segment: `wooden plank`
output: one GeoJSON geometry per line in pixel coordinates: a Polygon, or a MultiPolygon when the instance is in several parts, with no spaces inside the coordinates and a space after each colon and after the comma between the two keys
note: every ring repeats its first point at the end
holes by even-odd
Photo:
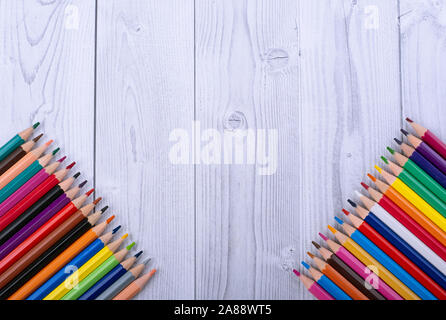
{"type": "MultiPolygon", "coordinates": [[[[431,130],[442,139],[446,139],[446,129],[444,125],[444,120],[446,116],[446,109],[444,105],[446,100],[446,92],[443,87],[446,80],[446,62],[444,58],[446,53],[446,45],[444,32],[446,25],[446,4],[442,1],[414,1],[400,0],[401,48],[401,68],[403,115],[413,119],[431,130]]],[[[406,123],[402,127],[411,128],[406,123]]]]}
{"type": "Polygon", "coordinates": [[[39,132],[45,132],[45,139],[55,139],[54,147],[61,146],[61,154],[66,154],[70,161],[74,160],[78,163],[76,167],[82,172],[82,177],[90,180],[89,186],[93,186],[93,162],[94,146],[93,142],[94,126],[94,33],[95,18],[94,13],[94,2],[77,0],[68,2],[57,1],[52,3],[44,3],[32,1],[0,1],[0,108],[3,119],[0,131],[3,143],[18,131],[39,120],[42,124],[39,132]]]}
{"type": "Polygon", "coordinates": [[[118,1],[98,1],[97,80],[97,147],[96,176],[97,190],[107,201],[117,217],[115,224],[121,223],[130,234],[130,239],[137,242],[136,248],[145,250],[144,256],[154,256],[153,266],[159,267],[159,272],[137,299],[192,299],[194,295],[194,187],[193,166],[175,165],[169,162],[169,133],[176,128],[190,128],[193,120],[193,1],[118,1]]]}

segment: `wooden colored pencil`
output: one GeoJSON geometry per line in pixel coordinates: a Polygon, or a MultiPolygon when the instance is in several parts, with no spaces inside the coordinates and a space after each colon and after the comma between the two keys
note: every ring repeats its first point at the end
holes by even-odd
{"type": "Polygon", "coordinates": [[[84,293],[108,273],[122,261],[130,250],[135,244],[135,241],[125,248],[113,254],[82,280],[66,294],[60,300],[76,300],[84,293]]]}
{"type": "Polygon", "coordinates": [[[368,210],[368,214],[366,216],[367,210],[351,202],[354,206],[356,205],[356,212],[362,217],[366,218],[368,223],[374,227],[375,229],[404,254],[408,257],[422,270],[444,288],[446,283],[446,278],[438,267],[438,266],[442,267],[443,261],[421,241],[417,238],[409,231],[381,207],[368,198],[361,195],[360,197],[361,201],[365,204],[368,210]]]}
{"type": "MultiPolygon", "coordinates": [[[[22,271],[31,271],[30,267],[35,261],[54,245],[66,235],[75,230],[75,235],[78,237],[87,231],[99,219],[102,212],[98,211],[87,218],[88,213],[84,213],[78,211],[71,216],[50,233],[8,269],[0,275],[0,299],[6,299],[13,293],[12,289],[20,279],[22,271]]],[[[20,284],[24,284],[27,281],[24,281],[20,284]]]]}
{"type": "Polygon", "coordinates": [[[4,215],[0,217],[0,230],[3,230],[7,225],[13,221],[22,214],[33,205],[41,198],[46,195],[49,191],[57,185],[61,183],[67,172],[59,171],[50,176],[27,195],[4,214],[4,215]]]}
{"type": "MultiPolygon", "coordinates": [[[[24,241],[15,248],[5,257],[0,262],[0,273],[4,272],[7,269],[50,233],[73,214],[76,212],[78,207],[93,191],[93,189],[82,196],[72,201],[49,220],[24,241]]],[[[94,207],[102,198],[98,198],[98,199],[78,210],[87,211],[91,211],[94,207]]]]}
{"type": "Polygon", "coordinates": [[[412,127],[420,138],[444,158],[446,159],[446,144],[444,143],[435,135],[429,130],[425,128],[419,124],[414,122],[409,118],[406,118],[406,120],[412,127]]]}
{"type": "MultiPolygon", "coordinates": [[[[382,232],[382,228],[377,228],[375,223],[370,224],[366,221],[371,221],[367,210],[359,206],[354,209],[363,212],[360,214],[361,218],[354,216],[344,209],[344,213],[349,217],[351,222],[356,228],[394,260],[398,262],[402,268],[406,270],[410,274],[418,281],[438,299],[446,299],[446,291],[434,281],[415,264],[411,260],[412,255],[407,255],[396,247],[391,242],[387,240],[386,233],[382,232]],[[360,218],[366,219],[364,221],[360,218]]],[[[422,299],[427,299],[421,296],[420,296],[422,299]]]]}
{"type": "Polygon", "coordinates": [[[392,187],[368,173],[369,177],[375,184],[381,192],[381,194],[374,189],[364,184],[363,185],[372,197],[377,202],[384,208],[398,219],[407,228],[413,228],[413,232],[434,251],[441,250],[446,244],[446,233],[436,224],[414,206],[405,198],[392,187]],[[421,230],[417,232],[415,230],[419,228],[408,219],[404,219],[404,213],[415,221],[443,245],[441,246],[436,245],[436,242],[432,241],[430,237],[423,238],[421,230]]]}
{"type": "Polygon", "coordinates": [[[388,151],[392,154],[397,163],[405,170],[406,170],[414,177],[418,180],[427,188],[431,191],[441,200],[446,204],[446,189],[414,162],[402,154],[397,152],[393,148],[387,147],[388,151]]]}
{"type": "Polygon", "coordinates": [[[43,145],[29,152],[21,159],[10,168],[4,173],[0,177],[0,189],[4,188],[4,187],[22,172],[42,155],[42,154],[49,146],[54,140],[50,140],[43,145]]]}
{"type": "Polygon", "coordinates": [[[306,253],[311,257],[318,267],[321,272],[329,278],[348,295],[355,300],[369,300],[368,298],[344,277],[331,266],[323,261],[323,260],[315,256],[309,252],[306,253]]]}
{"type": "Polygon", "coordinates": [[[412,147],[395,138],[394,140],[399,144],[402,151],[405,156],[406,156],[416,164],[434,179],[441,185],[446,189],[446,175],[442,172],[412,147]]]}
{"type": "Polygon", "coordinates": [[[358,259],[364,264],[370,268],[373,268],[375,273],[379,274],[379,277],[382,279],[391,287],[403,298],[406,300],[415,300],[419,299],[413,292],[394,275],[352,239],[348,237],[344,234],[331,226],[328,226],[328,229],[334,234],[336,238],[341,244],[344,247],[358,259]]]}
{"type": "MultiPolygon", "coordinates": [[[[107,245],[113,235],[121,228],[118,226],[111,231],[101,236],[95,232],[91,233],[88,233],[67,249],[26,284],[19,291],[26,290],[21,295],[17,296],[18,291],[9,299],[26,298],[28,300],[41,300],[51,292],[70,275],[69,270],[77,270],[91,258],[107,245]]],[[[98,231],[103,232],[103,230],[98,231]]]]}
{"type": "Polygon", "coordinates": [[[382,160],[386,163],[393,174],[396,177],[406,184],[407,186],[415,192],[432,207],[445,217],[446,217],[446,204],[414,177],[408,172],[399,166],[382,156],[382,160]]]}
{"type": "Polygon", "coordinates": [[[320,286],[329,294],[336,300],[352,300],[352,298],[346,293],[337,285],[325,275],[321,272],[310,266],[306,262],[302,261],[302,265],[306,268],[311,275],[314,280],[320,286]]]}
{"type": "Polygon", "coordinates": [[[81,296],[80,296],[78,300],[93,300],[96,298],[114,283],[126,273],[127,273],[136,261],[139,256],[144,252],[140,250],[138,253],[119,264],[115,267],[97,282],[81,296]]]}
{"type": "MultiPolygon", "coordinates": [[[[68,202],[72,200],[66,196],[66,194],[78,175],[75,175],[67,179],[54,187],[35,203],[19,216],[3,228],[0,232],[0,244],[3,245],[4,243],[18,232],[37,216],[41,213],[44,213],[48,211],[55,213],[62,208],[64,204],[60,202],[68,202]],[[52,209],[56,207],[56,210],[52,209]]],[[[0,260],[5,256],[0,254],[0,260]]],[[[75,193],[73,193],[69,195],[74,197],[75,193]]],[[[10,215],[5,217],[11,218],[13,216],[10,215]]],[[[9,219],[5,219],[6,222],[9,222],[9,219]]],[[[77,193],[79,189],[75,189],[77,193]]]]}
{"type": "Polygon", "coordinates": [[[75,286],[84,279],[100,265],[105,261],[117,250],[128,234],[126,234],[119,239],[106,246],[97,253],[91,258],[83,265],[73,273],[69,276],[61,283],[51,292],[47,296],[42,299],[45,300],[59,300],[66,294],[75,286]]]}
{"type": "MultiPolygon", "coordinates": [[[[144,268],[148,263],[152,259],[147,258],[140,264],[139,264],[128,271],[97,297],[96,296],[95,300],[110,300],[116,296],[120,292],[132,282],[140,275],[144,268]]],[[[316,284],[317,288],[315,293],[324,293],[320,296],[326,300],[333,300],[333,298],[323,290],[314,282],[308,282],[309,286],[306,286],[309,291],[312,284],[316,284]]],[[[301,275],[296,270],[292,271],[298,276],[301,275]]],[[[313,280],[306,278],[311,281],[313,280]]]]}
{"type": "MultiPolygon", "coordinates": [[[[300,278],[301,281],[307,289],[316,299],[321,300],[334,300],[334,298],[330,295],[323,289],[314,281],[310,279],[296,270],[294,269],[293,271],[296,276],[300,278]]],[[[95,299],[98,300],[112,300],[109,298],[103,298],[101,299],[95,299]]],[[[131,283],[133,283],[134,280],[127,285],[127,286],[131,283]]],[[[136,275],[135,278],[137,277],[136,275]]]]}
{"type": "Polygon", "coordinates": [[[377,166],[375,166],[376,168],[384,178],[389,185],[391,186],[410,202],[418,209],[430,219],[435,223],[444,231],[446,231],[446,219],[437,211],[433,208],[420,197],[411,189],[399,179],[377,166]]]}
{"type": "Polygon", "coordinates": [[[326,248],[322,247],[314,241],[312,243],[316,248],[322,256],[326,262],[328,264],[340,274],[361,292],[370,300],[386,300],[378,291],[368,285],[359,275],[332,252],[326,248]]]}
{"type": "Polygon", "coordinates": [[[113,300],[129,300],[136,296],[144,287],[153,275],[155,274],[156,270],[152,269],[150,272],[142,276],[134,281],[127,287],[122,291],[115,297],[114,296],[113,300]]]}
{"type": "Polygon", "coordinates": [[[19,146],[7,156],[7,157],[0,161],[0,176],[4,173],[18,161],[26,155],[35,145],[38,141],[43,135],[44,134],[40,134],[33,139],[27,142],[26,142],[19,146]]]}
{"type": "Polygon", "coordinates": [[[354,270],[368,283],[370,287],[375,289],[381,293],[386,299],[391,300],[403,300],[400,295],[399,295],[389,286],[376,274],[365,265],[346,249],[337,243],[327,237],[321,233],[318,233],[321,237],[327,244],[332,251],[342,260],[354,270]]]}
{"type": "Polygon", "coordinates": [[[409,133],[403,129],[400,131],[406,136],[408,141],[415,149],[417,151],[422,155],[430,162],[435,166],[444,174],[446,174],[446,160],[428,145],[420,139],[409,133]]]}
{"type": "Polygon", "coordinates": [[[35,129],[39,126],[40,122],[36,122],[32,127],[28,128],[17,134],[6,143],[2,146],[0,148],[0,161],[4,159],[14,150],[25,142],[31,136],[35,129]]]}

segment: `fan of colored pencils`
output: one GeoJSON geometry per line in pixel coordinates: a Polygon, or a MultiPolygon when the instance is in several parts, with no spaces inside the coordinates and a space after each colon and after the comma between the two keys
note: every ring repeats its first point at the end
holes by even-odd
{"type": "Polygon", "coordinates": [[[80,173],[67,177],[75,162],[71,163],[64,168],[59,168],[67,157],[52,161],[60,148],[45,153],[54,140],[36,146],[43,134],[30,139],[39,123],[31,127],[19,133],[0,148],[0,299],[21,300],[129,300],[141,291],[154,274],[156,269],[144,272],[150,258],[141,259],[142,251],[130,253],[135,243],[129,244],[120,249],[128,235],[117,236],[120,225],[107,232],[107,228],[115,217],[102,218],[108,206],[96,211],[95,207],[101,200],[100,196],[86,205],[87,200],[95,189],[81,192],[87,180],[73,186],[80,173]]]}
{"type": "Polygon", "coordinates": [[[308,253],[313,265],[302,262],[309,275],[307,276],[297,270],[293,270],[313,296],[321,300],[446,300],[446,145],[429,130],[407,118],[415,134],[401,130],[408,143],[395,139],[401,151],[386,147],[393,159],[381,156],[386,169],[375,166],[381,177],[367,174],[375,186],[360,182],[368,195],[355,191],[360,203],[347,199],[355,214],[343,209],[344,215],[349,221],[335,217],[338,228],[329,225],[328,228],[333,235],[332,240],[320,232],[321,242],[312,242],[318,254],[308,253]]]}

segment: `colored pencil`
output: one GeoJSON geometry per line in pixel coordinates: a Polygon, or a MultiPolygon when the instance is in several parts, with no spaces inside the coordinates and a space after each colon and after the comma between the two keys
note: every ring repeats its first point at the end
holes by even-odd
{"type": "Polygon", "coordinates": [[[128,234],[126,234],[119,239],[106,246],[102,249],[86,262],[82,266],[69,276],[61,283],[51,292],[47,296],[42,299],[44,300],[59,300],[73,288],[77,285],[84,279],[100,265],[108,259],[117,250],[128,234]]]}
{"type": "Polygon", "coordinates": [[[404,143],[400,140],[395,138],[395,141],[400,147],[405,156],[406,156],[416,164],[434,179],[441,185],[446,189],[446,175],[442,172],[412,147],[404,143]]]}
{"type": "Polygon", "coordinates": [[[370,287],[375,289],[381,293],[386,299],[391,300],[404,300],[376,274],[365,265],[346,249],[337,243],[327,237],[321,233],[319,233],[320,237],[324,240],[332,251],[342,260],[354,270],[368,283],[370,287]]]}
{"type": "Polygon", "coordinates": [[[102,278],[97,282],[81,296],[80,296],[78,300],[93,300],[96,298],[126,273],[127,273],[136,261],[143,252],[144,251],[140,251],[133,256],[127,259],[115,267],[102,278]]]}
{"type": "Polygon", "coordinates": [[[12,152],[18,147],[24,143],[32,134],[34,130],[38,127],[40,123],[38,122],[31,127],[17,134],[1,147],[0,148],[0,161],[4,159],[12,152]]]}
{"type": "Polygon", "coordinates": [[[134,281],[127,287],[122,291],[115,297],[114,296],[113,300],[129,300],[136,296],[144,287],[154,274],[155,274],[156,270],[152,269],[150,272],[142,276],[134,281]]]}
{"type": "Polygon", "coordinates": [[[67,235],[70,237],[67,241],[71,241],[71,237],[78,237],[72,240],[72,243],[94,225],[99,219],[103,211],[99,211],[87,217],[88,213],[82,213],[78,211],[66,220],[22,257],[0,276],[0,299],[6,299],[17,289],[28,280],[32,277],[22,278],[27,274],[33,271],[33,263],[38,262],[37,260],[55,245],[67,235]]]}
{"type": "Polygon", "coordinates": [[[121,262],[125,257],[130,250],[135,244],[135,241],[125,248],[113,254],[106,260],[102,263],[75,286],[66,294],[60,300],[76,300],[84,293],[107,274],[121,262]]]}
{"type": "Polygon", "coordinates": [[[93,233],[87,234],[71,246],[59,256],[29,282],[18,291],[24,289],[27,291],[20,297],[16,297],[17,291],[10,299],[25,298],[28,300],[41,300],[51,292],[70,275],[68,271],[78,269],[108,244],[112,237],[120,228],[118,225],[112,232],[109,232],[98,238],[99,234],[93,233]]]}
{"type": "Polygon", "coordinates": [[[435,166],[444,174],[446,174],[446,160],[428,145],[420,139],[409,133],[405,130],[401,128],[401,131],[407,138],[409,142],[415,149],[417,151],[422,155],[430,162],[435,166]]]}
{"type": "Polygon", "coordinates": [[[6,200],[0,204],[0,217],[6,213],[20,201],[24,198],[46,180],[53,172],[55,176],[65,177],[68,172],[75,164],[75,161],[69,165],[64,169],[60,170],[56,173],[54,173],[61,163],[67,158],[65,156],[55,162],[48,165],[43,168],[10,196],[6,200]]]}
{"type": "Polygon", "coordinates": [[[314,241],[312,243],[316,248],[322,256],[326,262],[328,264],[340,274],[370,300],[386,300],[382,295],[367,283],[352,269],[346,264],[338,257],[326,248],[322,247],[314,241]]]}
{"type": "Polygon", "coordinates": [[[42,154],[49,146],[54,140],[50,140],[43,145],[29,152],[21,159],[0,176],[0,189],[4,188],[4,187],[22,172],[42,155],[42,154]]]}
{"type": "Polygon", "coordinates": [[[375,184],[382,193],[377,192],[376,190],[364,184],[362,184],[364,188],[368,187],[367,190],[372,197],[376,201],[404,225],[413,232],[434,251],[441,250],[446,244],[446,235],[444,231],[421,212],[392,187],[368,173],[369,177],[375,184]],[[441,246],[436,245],[436,242],[431,240],[431,237],[423,237],[423,232],[409,219],[403,217],[405,217],[404,213],[415,221],[438,241],[443,245],[441,246]],[[418,232],[414,230],[419,230],[418,232]]]}
{"type": "MultiPolygon", "coordinates": [[[[93,192],[93,188],[87,193],[71,202],[56,214],[49,220],[15,248],[5,257],[0,262],[0,273],[4,272],[8,268],[25,254],[33,247],[43,239],[52,231],[77,211],[77,206],[84,201],[93,192]]],[[[80,209],[79,210],[90,212],[94,207],[101,199],[101,198],[96,199],[96,200],[80,209]]]]}
{"type": "Polygon", "coordinates": [[[391,186],[410,202],[425,215],[440,227],[444,231],[446,231],[446,219],[437,211],[428,204],[411,189],[399,179],[377,166],[375,167],[378,171],[383,176],[387,183],[391,186]]]}
{"type": "Polygon", "coordinates": [[[35,161],[16,177],[3,188],[0,191],[0,202],[2,202],[8,198],[12,194],[16,191],[41,170],[45,166],[49,163],[52,158],[59,150],[57,147],[54,151],[49,154],[47,154],[35,161]]]}
{"type": "MultiPolygon", "coordinates": [[[[307,289],[316,299],[321,300],[334,300],[332,296],[330,295],[323,289],[314,281],[303,275],[296,270],[294,269],[293,271],[296,276],[299,277],[302,282],[307,289]]],[[[110,295],[108,296],[107,297],[104,293],[104,298],[99,299],[99,298],[95,300],[111,300],[110,295]]],[[[127,286],[134,281],[133,279],[127,286]]],[[[137,277],[136,275],[135,278],[137,277]]]]}
{"type": "Polygon", "coordinates": [[[311,275],[314,280],[320,286],[329,294],[336,300],[352,300],[352,298],[348,295],[337,285],[325,275],[319,271],[309,265],[303,261],[302,260],[302,265],[306,268],[311,275]]]}
{"type": "Polygon", "coordinates": [[[420,138],[439,154],[444,158],[446,159],[446,144],[444,143],[435,135],[429,130],[425,128],[419,124],[414,122],[409,118],[406,118],[406,120],[412,127],[420,138]]]}
{"type": "Polygon", "coordinates": [[[316,264],[321,272],[325,275],[331,280],[346,293],[350,297],[355,300],[370,300],[366,296],[337,271],[331,266],[325,262],[321,259],[315,256],[312,253],[308,252],[307,253],[313,260],[316,264]]]}
{"type": "Polygon", "coordinates": [[[59,171],[50,176],[43,182],[39,185],[26,196],[5,213],[4,215],[0,217],[0,230],[3,230],[7,225],[13,221],[22,214],[28,209],[32,206],[40,199],[46,195],[49,191],[57,185],[61,183],[67,172],[65,171],[59,171]]]}
{"type": "Polygon", "coordinates": [[[344,247],[358,259],[363,263],[374,271],[383,280],[399,294],[403,298],[406,300],[418,299],[418,297],[404,284],[392,273],[388,270],[372,256],[367,252],[358,244],[354,241],[338,230],[329,225],[328,228],[335,236],[340,243],[344,247]]]}
{"type": "MultiPolygon", "coordinates": [[[[3,245],[4,243],[18,232],[37,216],[41,213],[45,213],[49,211],[55,213],[63,207],[62,202],[69,202],[71,199],[66,195],[74,180],[81,174],[77,174],[67,179],[54,187],[47,193],[23,213],[3,228],[0,232],[0,244],[3,245]],[[53,209],[55,206],[56,210],[53,209]]],[[[72,193],[68,194],[72,197],[74,197],[76,193],[72,193]]],[[[5,256],[0,254],[0,260],[5,256]]],[[[8,218],[4,220],[8,223],[8,218]]],[[[79,190],[76,187],[76,192],[79,190]]]]}
{"type": "MultiPolygon", "coordinates": [[[[114,297],[132,282],[140,275],[144,268],[149,262],[152,259],[147,258],[140,264],[139,264],[128,271],[118,279],[112,284],[103,292],[97,297],[96,296],[95,300],[110,300],[114,297]]],[[[317,288],[322,290],[316,290],[317,292],[321,292],[326,294],[321,296],[326,300],[333,300],[333,297],[328,294],[318,285],[313,281],[307,278],[307,279],[312,282],[308,282],[309,286],[306,286],[311,293],[310,289],[312,284],[315,284],[317,288]]],[[[295,270],[292,271],[299,277],[301,275],[295,270]]]]}
{"type": "Polygon", "coordinates": [[[368,216],[369,214],[367,210],[357,205],[356,208],[357,212],[361,212],[361,219],[349,213],[347,210],[343,209],[344,213],[348,216],[353,225],[362,233],[395,261],[404,269],[418,281],[438,299],[446,299],[446,291],[434,281],[415,264],[411,260],[412,255],[406,255],[391,243],[386,237],[386,233],[382,232],[382,228],[374,228],[377,224],[368,216]],[[372,225],[366,221],[372,221],[372,225]]]}
{"type": "Polygon", "coordinates": [[[35,145],[38,141],[43,135],[44,134],[40,134],[33,139],[27,142],[26,142],[19,146],[7,156],[7,157],[0,161],[0,176],[4,173],[18,161],[26,155],[35,145]]]}
{"type": "Polygon", "coordinates": [[[446,204],[446,189],[427,173],[414,162],[402,154],[397,152],[393,149],[387,146],[387,149],[393,156],[396,161],[402,168],[408,172],[419,181],[427,188],[431,191],[441,200],[446,204]]]}
{"type": "Polygon", "coordinates": [[[424,200],[437,211],[444,216],[446,216],[446,203],[445,203],[408,172],[386,158],[382,156],[382,160],[387,164],[393,175],[399,179],[420,196],[424,200]]]}
{"type": "Polygon", "coordinates": [[[410,259],[422,270],[434,280],[436,281],[445,289],[446,279],[440,268],[444,268],[444,262],[423,243],[381,207],[366,197],[358,195],[363,203],[367,206],[368,211],[352,202],[351,203],[355,208],[357,213],[362,217],[374,228],[405,255],[410,259]]]}

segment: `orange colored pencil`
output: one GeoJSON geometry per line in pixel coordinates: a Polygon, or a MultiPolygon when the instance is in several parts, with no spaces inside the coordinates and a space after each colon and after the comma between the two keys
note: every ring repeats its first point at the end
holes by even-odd
{"type": "Polygon", "coordinates": [[[149,272],[134,281],[116,296],[111,300],[130,300],[140,292],[155,273],[157,269],[154,269],[149,272]]]}

